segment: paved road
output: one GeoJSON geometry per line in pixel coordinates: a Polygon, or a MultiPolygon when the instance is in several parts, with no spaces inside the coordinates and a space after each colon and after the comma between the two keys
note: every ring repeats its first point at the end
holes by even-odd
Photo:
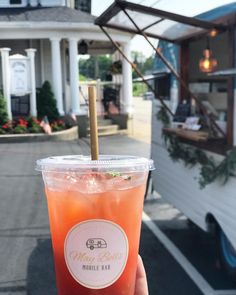
{"type": "MultiPolygon", "coordinates": [[[[5,144],[0,144],[0,151],[1,155],[0,168],[0,243],[0,294],[26,295],[56,295],[51,243],[48,223],[47,210],[41,177],[34,169],[36,159],[51,155],[74,154],[89,154],[88,140],[79,140],[81,141],[70,142],[5,144]]],[[[187,295],[199,295],[203,294],[189,276],[148,227],[149,223],[145,222],[142,229],[141,247],[140,251],[144,259],[148,275],[150,295],[187,295]]],[[[179,213],[170,214],[167,206],[157,198],[148,200],[145,205],[145,212],[152,217],[156,225],[180,247],[187,253],[193,251],[192,242],[189,246],[189,238],[194,239],[193,233],[186,231],[186,227],[181,227],[182,222],[179,213]],[[177,220],[181,220],[179,228],[174,228],[170,225],[177,220]]],[[[113,137],[105,137],[100,139],[100,148],[103,153],[116,153],[149,156],[149,145],[143,142],[139,142],[124,136],[115,136],[113,137]]],[[[208,240],[204,240],[206,248],[210,251],[208,240]]],[[[197,252],[195,260],[201,259],[197,252]]]]}
{"type": "Polygon", "coordinates": [[[133,97],[134,101],[133,106],[134,104],[133,120],[130,127],[130,137],[137,139],[144,142],[149,143],[151,142],[151,113],[152,101],[148,100],[143,100],[143,98],[141,97],[133,97]]]}
{"type": "MultiPolygon", "coordinates": [[[[14,294],[51,295],[56,294],[52,258],[51,244],[49,231],[46,202],[44,197],[43,186],[41,175],[34,171],[35,161],[40,158],[52,155],[75,154],[89,154],[89,144],[88,140],[81,140],[72,142],[54,142],[10,144],[0,144],[0,151],[1,155],[0,168],[0,244],[0,294],[14,294]]],[[[105,137],[100,140],[101,146],[101,153],[105,153],[116,154],[116,153],[148,156],[148,149],[146,143],[139,143],[126,137],[105,137]]]]}

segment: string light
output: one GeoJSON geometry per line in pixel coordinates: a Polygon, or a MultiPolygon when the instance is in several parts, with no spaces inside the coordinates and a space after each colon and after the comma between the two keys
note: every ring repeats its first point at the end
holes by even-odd
{"type": "Polygon", "coordinates": [[[213,57],[212,52],[210,49],[209,43],[209,39],[207,37],[207,45],[203,52],[203,57],[200,59],[199,63],[199,67],[200,71],[205,73],[209,73],[215,70],[218,64],[216,59],[213,57]]]}

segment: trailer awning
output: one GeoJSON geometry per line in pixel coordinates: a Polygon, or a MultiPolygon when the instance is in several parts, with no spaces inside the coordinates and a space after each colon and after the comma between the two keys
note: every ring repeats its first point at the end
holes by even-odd
{"type": "Polygon", "coordinates": [[[214,31],[224,31],[227,27],[222,24],[207,21],[192,17],[189,17],[158,9],[122,0],[116,0],[103,14],[96,19],[95,24],[105,27],[119,30],[129,32],[133,34],[145,34],[150,37],[161,39],[171,42],[177,43],[186,38],[192,37],[196,35],[214,31]]]}
{"type": "Polygon", "coordinates": [[[144,77],[142,78],[141,77],[133,79],[133,82],[143,82],[143,79],[144,78],[145,81],[148,81],[153,80],[159,78],[168,77],[166,76],[170,75],[170,70],[169,72],[165,71],[167,72],[154,72],[153,74],[142,76],[144,77]]]}
{"type": "Polygon", "coordinates": [[[190,39],[198,35],[207,34],[212,35],[229,29],[226,25],[219,23],[207,21],[198,18],[190,17],[134,3],[121,0],[115,0],[115,2],[100,16],[95,20],[95,24],[99,26],[116,48],[122,56],[132,67],[141,78],[141,79],[156,96],[160,101],[163,108],[173,117],[173,113],[162,97],[157,94],[154,88],[150,85],[137,68],[127,57],[105,28],[110,28],[128,32],[132,34],[138,34],[142,35],[155,51],[157,55],[178,81],[189,96],[194,99],[201,110],[208,119],[209,130],[210,129],[214,130],[213,134],[219,134],[225,138],[226,136],[225,132],[221,129],[212,116],[208,115],[208,111],[199,98],[191,92],[187,85],[180,75],[159,49],[155,48],[148,38],[151,37],[174,43],[179,43],[186,39],[190,39]]]}

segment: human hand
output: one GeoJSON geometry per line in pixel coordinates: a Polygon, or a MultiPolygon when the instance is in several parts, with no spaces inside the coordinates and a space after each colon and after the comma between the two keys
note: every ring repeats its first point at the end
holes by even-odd
{"type": "Polygon", "coordinates": [[[134,295],[148,295],[148,288],[146,274],[142,260],[142,259],[139,255],[138,257],[138,261],[136,277],[135,291],[134,295]]]}

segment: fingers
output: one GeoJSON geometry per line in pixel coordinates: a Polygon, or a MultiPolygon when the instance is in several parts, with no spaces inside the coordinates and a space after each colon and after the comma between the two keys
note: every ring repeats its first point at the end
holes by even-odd
{"type": "Polygon", "coordinates": [[[136,277],[135,295],[148,295],[148,290],[146,274],[142,260],[140,256],[138,256],[138,261],[136,277]]]}

